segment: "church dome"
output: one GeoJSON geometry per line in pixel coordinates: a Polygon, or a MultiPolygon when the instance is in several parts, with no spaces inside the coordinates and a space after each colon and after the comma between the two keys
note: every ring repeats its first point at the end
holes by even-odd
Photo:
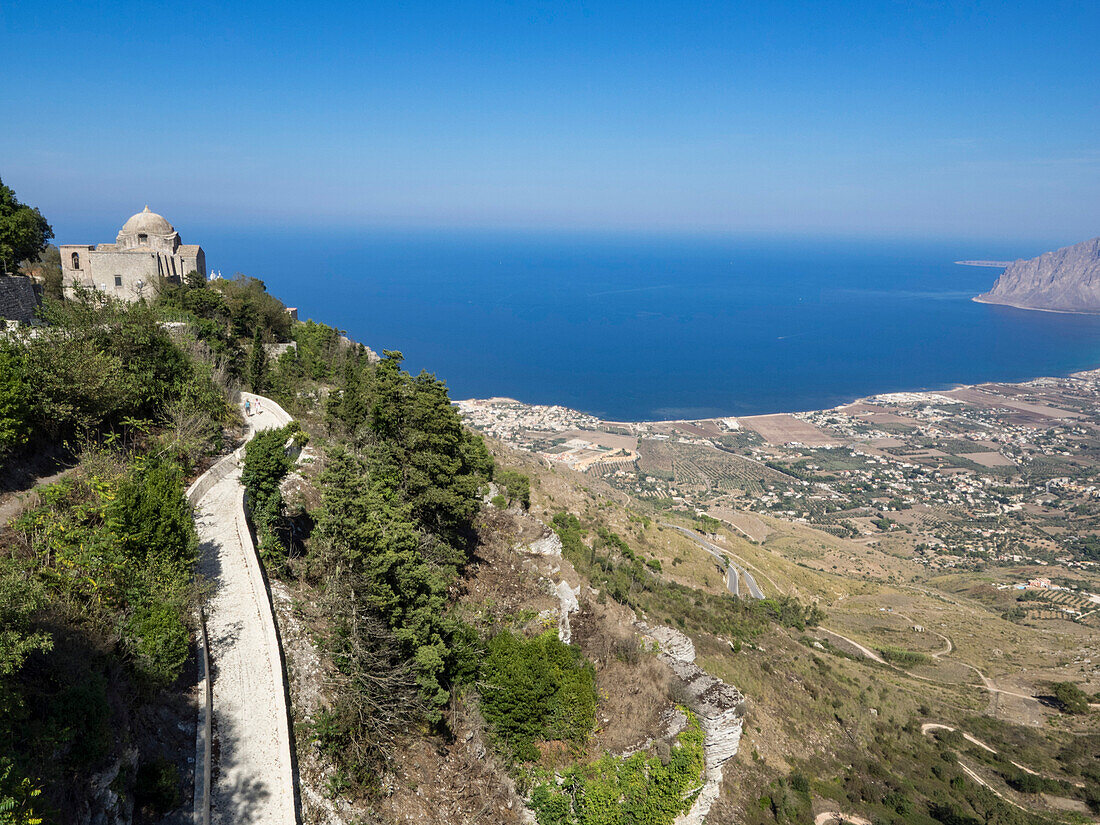
{"type": "Polygon", "coordinates": [[[147,205],[143,211],[134,215],[125,222],[120,234],[125,235],[135,235],[142,234],[147,235],[168,236],[175,232],[173,226],[162,216],[149,210],[147,205]]]}

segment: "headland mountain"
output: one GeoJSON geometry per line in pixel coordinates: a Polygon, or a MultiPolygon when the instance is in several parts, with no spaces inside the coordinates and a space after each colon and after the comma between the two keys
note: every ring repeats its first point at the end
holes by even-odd
{"type": "Polygon", "coordinates": [[[1010,263],[989,292],[976,297],[979,302],[1002,304],[1029,309],[1069,312],[1100,313],[1100,236],[1093,239],[1052,251],[1031,259],[1021,259],[1010,263]]]}

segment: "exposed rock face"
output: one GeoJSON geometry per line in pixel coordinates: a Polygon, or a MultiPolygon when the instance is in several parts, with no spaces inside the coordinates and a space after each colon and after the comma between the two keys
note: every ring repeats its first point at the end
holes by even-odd
{"type": "Polygon", "coordinates": [[[734,687],[708,674],[694,663],[695,655],[694,645],[688,637],[676,629],[664,626],[650,627],[639,621],[638,628],[645,637],[658,645],[658,656],[682,681],[689,699],[688,703],[699,719],[705,738],[706,780],[693,806],[688,812],[677,817],[675,825],[701,825],[720,792],[723,775],[722,765],[737,753],[742,732],[744,717],[744,695],[734,687]]]}
{"type": "Polygon", "coordinates": [[[693,664],[696,654],[692,640],[679,630],[666,626],[659,626],[651,627],[639,621],[638,628],[648,639],[657,644],[658,655],[664,660],[693,664]]]}
{"type": "Polygon", "coordinates": [[[1100,313],[1100,237],[1050,252],[1029,260],[1018,260],[1009,265],[990,291],[977,297],[979,301],[1028,308],[1077,312],[1100,313]]]}
{"type": "Polygon", "coordinates": [[[560,557],[562,553],[562,544],[558,535],[552,531],[547,531],[543,536],[527,545],[517,545],[515,550],[535,555],[553,557],[560,557]]]}
{"type": "Polygon", "coordinates": [[[555,589],[560,605],[558,634],[560,641],[566,644],[571,644],[571,630],[569,618],[570,614],[579,610],[579,602],[577,597],[580,592],[580,587],[573,588],[566,581],[562,580],[558,584],[555,589]]]}

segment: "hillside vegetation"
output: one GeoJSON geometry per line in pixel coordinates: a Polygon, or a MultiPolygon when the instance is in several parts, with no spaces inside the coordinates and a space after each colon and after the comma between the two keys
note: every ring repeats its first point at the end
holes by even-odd
{"type": "Polygon", "coordinates": [[[528,811],[540,825],[669,825],[706,799],[708,823],[802,823],[854,814],[880,825],[1017,825],[1089,821],[1100,813],[1100,742],[1090,695],[1071,679],[1052,679],[1041,698],[994,685],[1003,675],[1045,667],[1055,645],[1061,658],[1091,642],[1086,628],[1058,633],[1028,627],[969,577],[917,584],[894,575],[898,562],[881,548],[769,517],[761,541],[735,534],[714,517],[615,491],[603,482],[485,440],[465,426],[440,379],[405,371],[400,351],[376,354],[323,323],[293,321],[261,281],[243,276],[213,283],[192,274],[148,301],[126,306],[94,293],[46,303],[40,326],[0,338],[0,444],[6,483],[21,495],[5,497],[0,560],[0,822],[153,822],[188,809],[194,740],[193,617],[208,585],[196,575],[198,548],[186,484],[241,439],[238,389],[267,394],[295,417],[293,425],[257,434],[245,449],[242,482],[285,649],[305,822],[521,822],[528,811]],[[718,787],[713,763],[716,716],[691,681],[736,686],[722,733],[735,738],[718,787]],[[729,560],[753,570],[768,597],[744,600],[726,591],[729,560]],[[691,539],[692,529],[723,551],[713,556],[691,539]]]}

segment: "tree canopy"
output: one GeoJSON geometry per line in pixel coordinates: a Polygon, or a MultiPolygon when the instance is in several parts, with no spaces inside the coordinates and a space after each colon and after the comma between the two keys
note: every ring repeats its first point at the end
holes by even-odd
{"type": "Polygon", "coordinates": [[[21,203],[17,198],[14,191],[0,180],[0,274],[12,273],[23,260],[37,260],[38,256],[46,249],[48,240],[54,236],[52,228],[38,209],[21,203]]]}

